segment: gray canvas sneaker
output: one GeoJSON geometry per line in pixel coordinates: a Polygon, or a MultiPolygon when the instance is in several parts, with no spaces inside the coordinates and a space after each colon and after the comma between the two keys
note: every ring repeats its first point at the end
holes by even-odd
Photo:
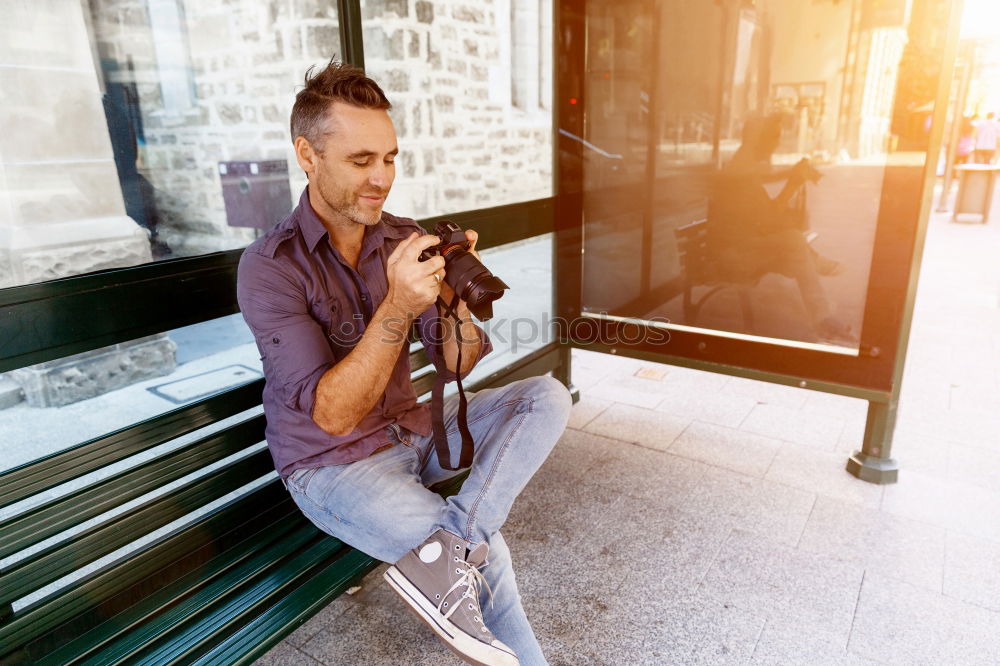
{"type": "Polygon", "coordinates": [[[494,637],[483,622],[479,599],[479,591],[482,586],[488,587],[479,569],[485,562],[488,546],[484,543],[467,553],[464,540],[444,530],[438,530],[425,541],[402,557],[397,563],[386,570],[384,576],[389,584],[450,649],[467,662],[482,666],[517,666],[519,661],[513,650],[494,637]]]}

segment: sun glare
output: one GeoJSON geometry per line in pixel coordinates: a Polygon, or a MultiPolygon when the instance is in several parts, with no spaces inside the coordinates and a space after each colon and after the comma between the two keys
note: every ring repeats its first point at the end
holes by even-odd
{"type": "Polygon", "coordinates": [[[961,26],[961,34],[963,38],[989,38],[1000,39],[1000,0],[965,0],[961,26]]]}

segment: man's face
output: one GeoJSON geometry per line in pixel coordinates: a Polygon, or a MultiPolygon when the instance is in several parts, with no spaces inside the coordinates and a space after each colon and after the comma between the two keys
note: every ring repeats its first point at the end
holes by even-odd
{"type": "Polygon", "coordinates": [[[355,223],[368,226],[377,224],[381,218],[382,207],[394,181],[395,171],[394,161],[398,151],[396,133],[387,111],[361,108],[341,103],[333,103],[328,114],[324,135],[318,146],[312,146],[314,156],[304,164],[300,153],[299,163],[309,175],[311,188],[315,187],[318,201],[312,192],[310,197],[321,218],[333,224],[355,223]]]}

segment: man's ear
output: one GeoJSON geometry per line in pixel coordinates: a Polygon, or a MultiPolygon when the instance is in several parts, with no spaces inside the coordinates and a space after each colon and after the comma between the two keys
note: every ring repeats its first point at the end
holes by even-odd
{"type": "Polygon", "coordinates": [[[294,144],[294,150],[297,162],[300,168],[309,176],[316,169],[319,158],[319,154],[313,147],[305,137],[301,135],[295,138],[294,144]]]}

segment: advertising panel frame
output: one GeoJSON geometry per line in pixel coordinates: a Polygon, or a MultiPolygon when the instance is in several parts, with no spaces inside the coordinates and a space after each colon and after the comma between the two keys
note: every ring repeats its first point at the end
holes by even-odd
{"type": "MultiPolygon", "coordinates": [[[[623,333],[625,326],[652,327],[642,320],[610,316],[588,317],[583,308],[584,166],[586,146],[585,105],[587,98],[587,0],[564,0],[557,5],[556,75],[556,120],[559,131],[556,210],[556,305],[559,316],[570,323],[569,347],[632,357],[858,398],[869,401],[864,440],[847,462],[847,470],[854,476],[873,483],[895,483],[900,465],[891,456],[892,438],[922,255],[943,133],[953,65],[957,48],[962,2],[951,5],[924,165],[916,175],[913,168],[886,163],[858,353],[821,348],[817,345],[774,344],[753,336],[707,333],[687,326],[662,325],[669,333],[668,343],[631,342],[623,333]]],[[[739,4],[723,0],[719,4],[739,12],[739,4]]],[[[642,248],[644,271],[649,247],[642,248]]],[[[651,235],[644,229],[644,245],[651,235]]]]}

